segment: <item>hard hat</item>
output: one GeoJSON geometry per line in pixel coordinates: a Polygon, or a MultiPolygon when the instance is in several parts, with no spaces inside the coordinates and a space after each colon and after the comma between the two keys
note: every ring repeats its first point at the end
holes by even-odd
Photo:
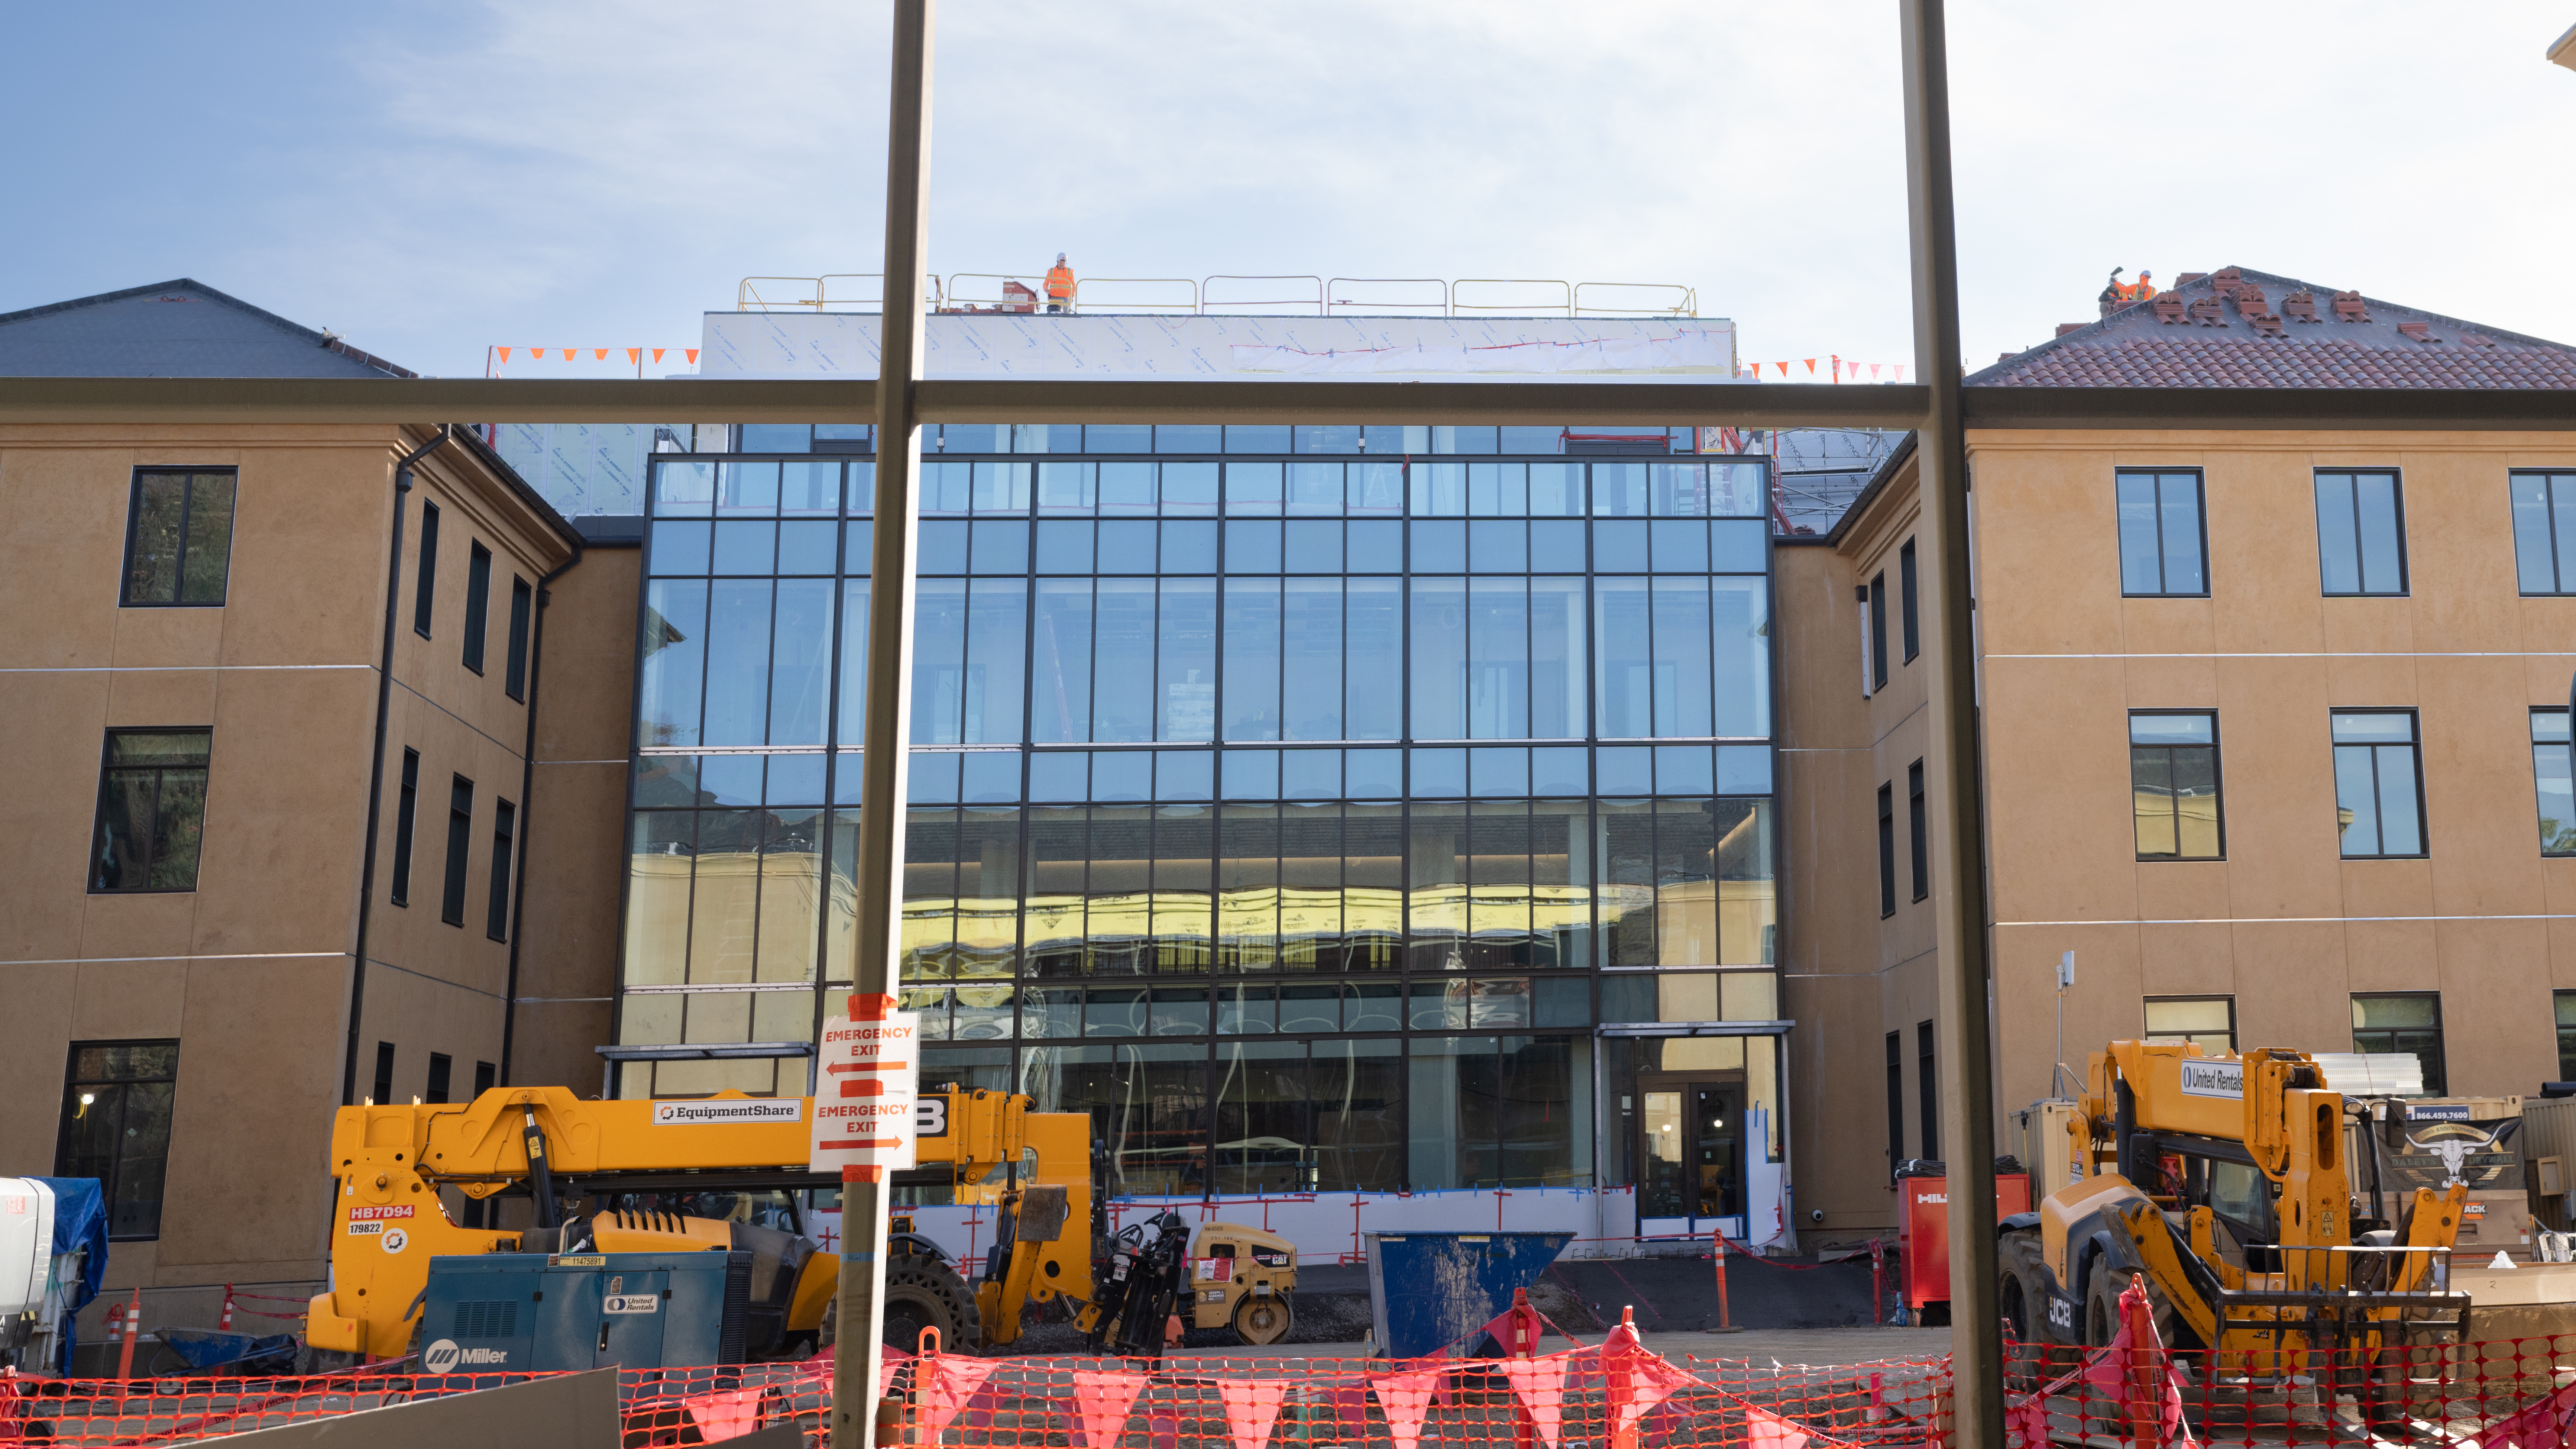
{"type": "Polygon", "coordinates": [[[1066,254],[1060,252],[1056,260],[1059,265],[1065,264],[1066,258],[1066,254]]]}

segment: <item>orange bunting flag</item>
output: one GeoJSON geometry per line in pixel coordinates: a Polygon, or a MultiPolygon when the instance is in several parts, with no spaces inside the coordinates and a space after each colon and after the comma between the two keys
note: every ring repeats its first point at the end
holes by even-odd
{"type": "Polygon", "coordinates": [[[1810,375],[1814,375],[1816,368],[1817,359],[1814,358],[1804,359],[1805,366],[1810,375]]]}
{"type": "Polygon", "coordinates": [[[546,352],[544,348],[532,347],[527,349],[533,361],[534,360],[543,360],[546,352]]]}
{"type": "Polygon", "coordinates": [[[498,360],[504,363],[508,361],[513,350],[511,347],[499,347],[497,350],[498,360]]]}
{"type": "Polygon", "coordinates": [[[608,349],[604,348],[593,348],[595,360],[604,360],[608,353],[608,349]]]}
{"type": "Polygon", "coordinates": [[[698,358],[700,349],[693,348],[683,349],[687,360],[691,365],[696,363],[698,358]]]}
{"type": "Polygon", "coordinates": [[[624,352],[629,363],[637,363],[639,360],[640,348],[625,348],[624,352]]]}
{"type": "Polygon", "coordinates": [[[576,349],[568,348],[562,349],[564,360],[569,361],[574,360],[576,353],[576,349]]]}
{"type": "Polygon", "coordinates": [[[1870,364],[1870,372],[1874,382],[1879,376],[1881,368],[1881,364],[1870,364]]]}
{"type": "Polygon", "coordinates": [[[652,349],[652,360],[656,363],[661,363],[667,349],[658,347],[652,349]]]}

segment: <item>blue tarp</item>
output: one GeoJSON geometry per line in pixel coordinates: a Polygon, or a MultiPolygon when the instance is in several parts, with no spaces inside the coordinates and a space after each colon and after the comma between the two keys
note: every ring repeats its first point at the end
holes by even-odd
{"type": "Polygon", "coordinates": [[[100,1294],[108,1255],[108,1219],[99,1179],[33,1178],[47,1186],[55,1196],[53,1253],[61,1255],[86,1247],[80,1279],[66,1306],[61,1333],[61,1349],[57,1372],[68,1376],[75,1339],[75,1317],[79,1309],[100,1294]]]}

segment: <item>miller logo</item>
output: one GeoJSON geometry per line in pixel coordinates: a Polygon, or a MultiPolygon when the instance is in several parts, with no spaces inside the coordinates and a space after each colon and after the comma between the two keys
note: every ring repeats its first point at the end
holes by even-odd
{"type": "Polygon", "coordinates": [[[441,1339],[431,1343],[422,1353],[423,1370],[431,1373],[448,1373],[463,1365],[500,1365],[507,1362],[506,1350],[483,1347],[464,1349],[450,1339],[441,1339]]]}

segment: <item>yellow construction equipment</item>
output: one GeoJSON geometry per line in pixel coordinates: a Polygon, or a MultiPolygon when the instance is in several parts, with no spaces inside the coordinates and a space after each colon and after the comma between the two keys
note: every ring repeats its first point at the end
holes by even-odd
{"type": "MultiPolygon", "coordinates": [[[[808,1237],[798,1198],[811,1189],[838,1190],[838,1175],[807,1168],[811,1098],[749,1098],[737,1092],[686,1100],[582,1100],[563,1087],[489,1089],[469,1103],[344,1107],[335,1116],[330,1163],[336,1185],[330,1290],[311,1298],[305,1337],[317,1361],[397,1358],[412,1347],[432,1257],[495,1252],[610,1253],[715,1247],[753,1254],[752,1355],[797,1356],[831,1340],[839,1260],[808,1237]],[[497,1227],[502,1196],[531,1226],[497,1227]]],[[[894,1185],[997,1211],[997,1239],[974,1283],[898,1209],[883,1304],[886,1342],[907,1347],[929,1326],[951,1346],[1000,1348],[1020,1340],[1028,1304],[1070,1300],[1079,1326],[1098,1340],[1109,1312],[1095,1302],[1095,1259],[1117,1260],[1101,1221],[1102,1192],[1087,1114],[1034,1112],[1026,1095],[951,1087],[922,1093],[917,1169],[896,1174],[894,1185]]],[[[1256,1229],[1209,1223],[1192,1255],[1260,1261],[1262,1272],[1229,1273],[1223,1301],[1193,1293],[1197,1326],[1234,1323],[1248,1343],[1284,1336],[1295,1273],[1293,1247],[1256,1229]],[[1280,1308],[1236,1317],[1256,1290],[1280,1308]]]]}
{"type": "MultiPolygon", "coordinates": [[[[2447,1261],[2461,1222],[2466,1189],[2416,1189],[2401,1202],[2395,1222],[2356,1216],[2343,1099],[2302,1052],[2269,1049],[2209,1058],[2188,1042],[2118,1041],[2091,1055],[2085,1093],[2065,1118],[2073,1180],[2051,1191],[2035,1211],[2006,1218],[2001,1227],[2001,1304],[2020,1343],[2104,1345],[2118,1329],[2117,1298],[2133,1273],[2145,1276],[2166,1343],[2211,1349],[2244,1382],[2289,1383],[2321,1362],[2362,1363],[2382,1347],[2465,1337],[2470,1300],[2448,1288],[2447,1261]]],[[[2355,1382],[2344,1393],[2379,1392],[2355,1382]]]]}

